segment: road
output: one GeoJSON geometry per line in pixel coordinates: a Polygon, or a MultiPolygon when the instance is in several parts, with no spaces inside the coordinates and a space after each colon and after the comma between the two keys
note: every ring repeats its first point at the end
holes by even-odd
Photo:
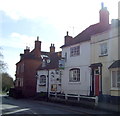
{"type": "Polygon", "coordinates": [[[42,114],[85,114],[86,116],[89,115],[89,116],[93,114],[111,114],[111,112],[101,111],[92,109],[88,109],[80,107],[74,106],[70,106],[62,104],[53,103],[41,101],[32,100],[28,99],[15,99],[8,96],[0,96],[2,99],[2,104],[0,104],[0,108],[2,112],[2,115],[9,114],[40,114],[38,115],[42,116],[42,114]]]}

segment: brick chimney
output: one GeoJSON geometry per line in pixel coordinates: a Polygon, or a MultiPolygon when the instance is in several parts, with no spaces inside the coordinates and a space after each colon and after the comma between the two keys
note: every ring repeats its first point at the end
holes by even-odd
{"type": "Polygon", "coordinates": [[[30,49],[27,45],[25,50],[24,48],[24,54],[28,54],[30,51],[30,49]]]}
{"type": "Polygon", "coordinates": [[[35,49],[39,49],[41,52],[41,41],[39,41],[39,36],[37,36],[37,40],[35,42],[35,49]]]}
{"type": "Polygon", "coordinates": [[[51,44],[50,48],[50,52],[53,53],[55,53],[55,48],[54,44],[51,44]]]}
{"type": "Polygon", "coordinates": [[[104,7],[104,3],[101,3],[101,10],[99,11],[100,21],[101,24],[108,25],[109,23],[109,13],[107,9],[107,7],[104,7]]]}
{"type": "Polygon", "coordinates": [[[34,55],[37,57],[41,57],[41,41],[39,41],[39,36],[37,36],[37,40],[35,42],[34,55]]]}
{"type": "Polygon", "coordinates": [[[73,39],[73,37],[68,35],[68,31],[67,30],[67,34],[64,38],[64,44],[66,45],[70,44],[73,39]]]}

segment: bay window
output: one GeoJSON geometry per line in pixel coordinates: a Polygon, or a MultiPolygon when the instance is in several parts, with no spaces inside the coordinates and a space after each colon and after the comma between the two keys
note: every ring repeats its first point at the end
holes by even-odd
{"type": "Polygon", "coordinates": [[[111,74],[112,80],[111,78],[112,82],[111,85],[112,83],[112,88],[120,88],[120,70],[118,70],[110,72],[113,74],[111,74]]]}

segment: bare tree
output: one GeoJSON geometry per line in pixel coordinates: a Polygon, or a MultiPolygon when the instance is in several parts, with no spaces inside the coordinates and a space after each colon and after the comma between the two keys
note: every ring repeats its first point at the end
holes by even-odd
{"type": "Polygon", "coordinates": [[[3,56],[1,52],[1,48],[2,49],[0,46],[0,73],[1,73],[5,71],[7,67],[7,65],[3,60],[3,56]]]}
{"type": "Polygon", "coordinates": [[[7,73],[2,73],[2,91],[5,92],[9,91],[11,87],[15,86],[14,85],[13,78],[7,73]]]}

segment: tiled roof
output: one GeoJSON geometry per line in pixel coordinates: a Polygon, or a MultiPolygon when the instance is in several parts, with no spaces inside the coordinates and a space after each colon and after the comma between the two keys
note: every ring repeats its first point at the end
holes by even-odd
{"type": "Polygon", "coordinates": [[[22,58],[21,58],[19,62],[16,63],[16,66],[18,64],[23,60],[27,59],[32,60],[36,60],[41,62],[42,61],[41,57],[35,57],[35,55],[30,52],[31,53],[25,54],[20,54],[22,58]]]}
{"type": "Polygon", "coordinates": [[[54,69],[59,68],[59,59],[62,57],[58,56],[58,55],[57,51],[56,53],[49,53],[51,52],[47,53],[50,60],[50,63],[45,63],[47,64],[43,67],[42,68],[42,64],[39,66],[37,70],[41,70],[50,69],[54,69]]]}
{"type": "Polygon", "coordinates": [[[75,37],[71,40],[70,44],[65,45],[61,46],[62,47],[60,48],[65,47],[76,44],[81,42],[88,41],[90,40],[92,35],[99,33],[101,33],[109,29],[110,29],[110,25],[111,24],[105,25],[101,23],[98,23],[90,26],[80,33],[75,37]]]}
{"type": "Polygon", "coordinates": [[[111,64],[108,69],[115,68],[120,68],[120,60],[117,60],[111,64]]]}

